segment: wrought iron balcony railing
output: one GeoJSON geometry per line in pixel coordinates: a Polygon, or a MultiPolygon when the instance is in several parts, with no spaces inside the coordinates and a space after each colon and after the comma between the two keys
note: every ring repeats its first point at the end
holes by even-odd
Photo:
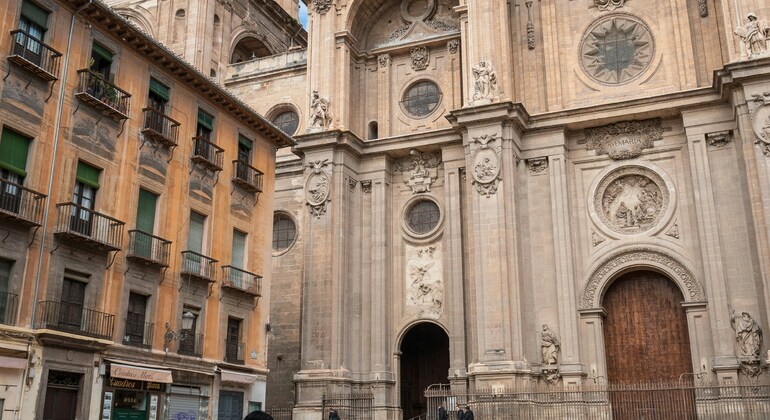
{"type": "Polygon", "coordinates": [[[263,178],[263,173],[246,162],[238,160],[233,160],[233,177],[232,182],[248,191],[255,193],[262,192],[263,178]]]}
{"type": "Polygon", "coordinates": [[[59,60],[62,54],[52,48],[28,33],[20,29],[17,29],[10,32],[12,40],[10,53],[8,57],[10,61],[31,72],[45,81],[52,81],[57,80],[60,66],[59,60]]]}
{"type": "Polygon", "coordinates": [[[130,317],[126,319],[125,333],[123,339],[123,344],[136,347],[147,348],[151,348],[154,328],[154,323],[143,322],[142,320],[131,319],[130,317]]]}
{"type": "Polygon", "coordinates": [[[222,287],[233,289],[256,296],[261,296],[261,288],[262,276],[250,272],[231,266],[222,266],[223,272],[222,287]]]}
{"type": "Polygon", "coordinates": [[[203,353],[203,344],[204,336],[203,334],[187,333],[183,330],[181,337],[179,339],[177,353],[190,356],[201,357],[203,353]]]}
{"type": "Polygon", "coordinates": [[[224,361],[229,363],[240,364],[244,364],[244,359],[243,355],[244,343],[235,341],[225,340],[225,350],[224,361]]]}
{"type": "Polygon", "coordinates": [[[182,268],[180,272],[180,275],[198,278],[211,282],[216,281],[216,268],[218,261],[214,259],[192,251],[185,251],[181,253],[182,255],[182,268]]]}
{"type": "Polygon", "coordinates": [[[78,71],[79,84],[75,96],[110,116],[119,120],[128,118],[131,95],[108,81],[100,74],[88,69],[83,69],[78,71]]]}
{"type": "Polygon", "coordinates": [[[225,150],[203,137],[193,137],[194,144],[194,148],[191,160],[213,171],[221,171],[223,163],[223,151],[225,150]]]}
{"type": "Polygon", "coordinates": [[[143,108],[143,123],[141,132],[146,136],[168,147],[177,147],[179,123],[168,116],[152,108],[143,108]]]}
{"type": "Polygon", "coordinates": [[[16,321],[16,316],[18,308],[18,295],[10,293],[4,292],[0,292],[0,324],[15,325],[16,321]]]}
{"type": "Polygon", "coordinates": [[[93,246],[109,251],[116,251],[121,249],[123,230],[125,223],[116,219],[94,211],[85,207],[70,202],[57,204],[58,212],[58,219],[55,234],[72,239],[83,241],[93,246]]]}
{"type": "Polygon", "coordinates": [[[129,247],[127,257],[138,260],[150,265],[154,265],[160,267],[169,267],[169,252],[171,241],[146,233],[140,230],[128,230],[129,238],[129,247]]]}
{"type": "Polygon", "coordinates": [[[37,306],[38,314],[35,327],[37,329],[49,329],[96,338],[111,340],[113,335],[114,323],[114,315],[89,309],[79,305],[53,301],[40,301],[37,306]]]}
{"type": "Polygon", "coordinates": [[[4,217],[16,221],[34,226],[40,226],[42,222],[45,203],[46,195],[34,191],[23,186],[4,179],[0,178],[0,217],[4,217]]]}

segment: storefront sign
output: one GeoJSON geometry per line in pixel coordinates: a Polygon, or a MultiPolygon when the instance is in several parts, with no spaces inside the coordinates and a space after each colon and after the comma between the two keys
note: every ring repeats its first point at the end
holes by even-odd
{"type": "Polygon", "coordinates": [[[115,388],[127,389],[136,390],[141,390],[142,386],[141,382],[127,379],[122,379],[113,377],[109,377],[109,386],[115,388]]]}
{"type": "Polygon", "coordinates": [[[110,376],[112,377],[140,381],[144,381],[164,383],[173,383],[171,371],[156,369],[137,367],[112,363],[110,370],[110,376]]]}

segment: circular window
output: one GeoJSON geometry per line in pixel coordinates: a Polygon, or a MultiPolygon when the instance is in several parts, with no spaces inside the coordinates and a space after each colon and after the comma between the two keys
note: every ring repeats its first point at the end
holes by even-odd
{"type": "Polygon", "coordinates": [[[649,66],[654,56],[654,44],[652,36],[647,26],[641,21],[633,17],[624,15],[619,16],[615,15],[601,20],[594,24],[583,37],[580,50],[580,63],[585,72],[596,81],[605,84],[623,84],[629,82],[642,74],[649,66]]]}
{"type": "Polygon", "coordinates": [[[433,81],[419,81],[408,88],[404,94],[401,104],[406,113],[415,118],[422,118],[431,114],[438,106],[442,97],[439,87],[433,81]]]}
{"type": "Polygon", "coordinates": [[[273,229],[273,252],[281,252],[287,250],[294,242],[296,238],[296,226],[293,220],[288,215],[281,213],[276,213],[274,216],[273,229]]]}
{"type": "Polygon", "coordinates": [[[299,125],[299,117],[297,113],[291,110],[282,112],[277,115],[272,119],[272,123],[282,131],[290,136],[295,134],[299,125]]]}
{"type": "Polygon", "coordinates": [[[415,202],[409,208],[406,213],[406,223],[409,230],[416,235],[424,235],[429,233],[437,227],[440,221],[440,209],[436,202],[426,199],[422,199],[415,202]]]}

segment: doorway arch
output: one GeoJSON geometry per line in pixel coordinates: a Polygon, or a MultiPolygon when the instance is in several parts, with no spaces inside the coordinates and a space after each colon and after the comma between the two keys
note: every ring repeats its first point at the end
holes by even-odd
{"type": "Polygon", "coordinates": [[[449,367],[449,338],[446,332],[439,326],[430,322],[421,322],[410,327],[402,338],[400,348],[401,355],[399,372],[400,384],[400,403],[404,419],[409,419],[427,413],[427,401],[424,395],[425,388],[433,384],[447,382],[449,367]]]}

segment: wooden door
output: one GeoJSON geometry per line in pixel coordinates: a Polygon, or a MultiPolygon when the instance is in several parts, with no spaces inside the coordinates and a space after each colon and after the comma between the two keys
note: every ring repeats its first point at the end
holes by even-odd
{"type": "Polygon", "coordinates": [[[81,326],[82,316],[85,294],[86,283],[64,278],[60,303],[61,305],[59,321],[59,325],[75,329],[80,331],[81,326]]]}
{"type": "Polygon", "coordinates": [[[71,420],[77,418],[77,405],[78,389],[71,389],[52,387],[48,387],[46,391],[43,418],[45,420],[71,420]]]}

